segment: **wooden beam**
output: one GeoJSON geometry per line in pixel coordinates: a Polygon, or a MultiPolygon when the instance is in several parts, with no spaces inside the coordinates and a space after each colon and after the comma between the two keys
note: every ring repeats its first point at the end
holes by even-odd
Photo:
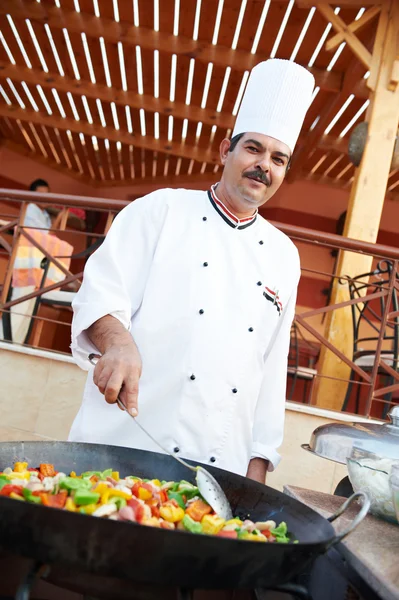
{"type": "MultiPolygon", "coordinates": [[[[399,36],[399,3],[395,0],[391,0],[382,6],[380,18],[385,25],[385,29],[382,33],[383,44],[381,53],[379,44],[374,47],[373,56],[377,71],[375,91],[371,94],[368,121],[368,137],[361,163],[356,173],[350,196],[344,232],[343,236],[373,243],[376,241],[387,188],[399,118],[399,87],[394,91],[389,89],[392,65],[397,51],[397,43],[399,36]]],[[[316,405],[341,411],[347,387],[345,381],[349,375],[349,368],[335,355],[323,347],[321,351],[318,372],[325,377],[318,378],[316,405]]],[[[331,304],[336,304],[348,300],[348,289],[339,276],[354,276],[372,271],[373,256],[344,251],[339,257],[335,282],[332,291],[331,304]]],[[[349,358],[353,356],[353,328],[350,307],[328,313],[325,337],[349,358]]],[[[377,375],[375,366],[373,375],[377,375]]]]}
{"type": "MultiPolygon", "coordinates": [[[[212,62],[215,66],[228,67],[241,72],[252,69],[257,63],[270,57],[258,53],[254,54],[241,50],[233,50],[229,47],[196,41],[189,37],[177,36],[164,32],[156,32],[152,29],[141,27],[135,27],[125,22],[116,23],[113,19],[99,18],[82,12],[78,13],[74,11],[47,5],[31,0],[0,0],[0,15],[9,14],[13,17],[23,19],[27,18],[34,22],[42,24],[47,23],[51,28],[66,29],[71,33],[84,33],[88,36],[96,38],[102,37],[107,41],[115,44],[120,41],[127,45],[134,46],[139,45],[142,49],[159,50],[165,53],[189,57],[207,63],[212,62]]],[[[341,87],[342,77],[341,73],[315,68],[309,68],[304,65],[315,76],[316,84],[322,89],[330,91],[338,91],[341,87]]]]}
{"type": "Polygon", "coordinates": [[[158,140],[150,137],[132,134],[108,127],[102,127],[98,125],[93,125],[72,119],[64,118],[53,115],[50,116],[43,113],[21,109],[14,106],[9,108],[5,105],[0,105],[0,116],[7,117],[14,120],[17,119],[64,130],[68,130],[78,133],[82,133],[102,139],[129,144],[139,148],[143,148],[157,152],[175,155],[179,157],[192,159],[197,161],[218,164],[219,162],[219,154],[210,150],[205,150],[199,147],[187,146],[184,144],[160,139],[158,140]]]}
{"type": "Polygon", "coordinates": [[[213,184],[220,180],[221,170],[215,174],[209,173],[187,174],[175,175],[138,178],[115,182],[115,180],[108,180],[96,182],[96,186],[100,188],[104,188],[108,186],[114,188],[129,188],[128,193],[128,198],[131,199],[147,194],[157,189],[166,187],[175,188],[183,187],[206,190],[213,184]]]}
{"type": "MultiPolygon", "coordinates": [[[[297,152],[294,153],[292,164],[287,176],[287,181],[291,183],[297,178],[308,158],[310,151],[322,141],[324,133],[329,124],[342,106],[351,92],[354,82],[358,81],[361,77],[363,72],[363,68],[356,58],[353,58],[346,71],[342,90],[339,94],[331,96],[326,103],[321,114],[318,122],[314,129],[307,134],[305,138],[305,143],[300,146],[297,152]]],[[[334,143],[334,150],[347,152],[347,141],[338,139],[334,143]],[[339,146],[346,146],[344,150],[339,146]]],[[[327,149],[326,140],[324,138],[325,149],[327,149]]]]}
{"type": "Polygon", "coordinates": [[[167,116],[171,115],[178,118],[185,119],[210,125],[215,125],[224,129],[233,128],[235,119],[231,114],[221,113],[212,110],[170,101],[162,98],[156,98],[150,95],[143,95],[130,91],[125,91],[111,87],[82,80],[77,80],[54,73],[46,73],[38,69],[29,69],[25,67],[13,65],[4,61],[0,61],[0,77],[8,77],[14,81],[22,81],[34,85],[39,84],[43,87],[50,89],[55,87],[59,91],[70,92],[81,96],[85,95],[89,98],[98,99],[107,102],[114,102],[120,105],[138,109],[143,108],[147,111],[158,112],[167,116]]]}
{"type": "MultiPolygon", "coordinates": [[[[360,19],[354,20],[351,24],[347,26],[347,30],[354,34],[357,31],[359,31],[371,21],[379,14],[381,10],[381,6],[374,6],[369,9],[362,15],[360,19]]],[[[331,38],[327,41],[325,48],[328,52],[334,50],[344,41],[344,37],[343,33],[337,33],[331,38]]]]}
{"type": "Polygon", "coordinates": [[[92,186],[94,182],[87,177],[73,170],[68,169],[50,159],[31,151],[28,147],[16,143],[10,140],[2,140],[0,146],[8,149],[11,151],[28,158],[39,164],[50,168],[66,176],[86,185],[92,186]]]}
{"type": "Polygon", "coordinates": [[[342,35],[342,39],[347,43],[357,57],[364,65],[368,69],[370,69],[372,56],[371,54],[362,43],[352,32],[344,21],[339,16],[335,14],[332,8],[327,4],[318,4],[317,7],[318,11],[324,16],[326,20],[330,22],[335,30],[342,35]]]}

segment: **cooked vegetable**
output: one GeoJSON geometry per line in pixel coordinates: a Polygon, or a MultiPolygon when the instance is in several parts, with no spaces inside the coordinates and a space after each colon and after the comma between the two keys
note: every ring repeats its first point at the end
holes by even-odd
{"type": "Polygon", "coordinates": [[[259,521],[255,523],[248,519],[243,521],[238,518],[225,521],[216,514],[211,507],[201,496],[198,487],[184,480],[179,482],[142,479],[132,475],[122,478],[119,472],[110,468],[102,471],[88,471],[78,475],[73,470],[68,474],[55,471],[54,465],[47,463],[40,464],[38,468],[30,468],[26,462],[15,462],[13,469],[7,467],[0,475],[0,496],[4,496],[20,501],[113,520],[138,523],[144,525],[172,530],[182,530],[197,534],[208,535],[246,541],[286,543],[290,542],[286,523],[282,522],[277,526],[274,521],[259,521]]]}

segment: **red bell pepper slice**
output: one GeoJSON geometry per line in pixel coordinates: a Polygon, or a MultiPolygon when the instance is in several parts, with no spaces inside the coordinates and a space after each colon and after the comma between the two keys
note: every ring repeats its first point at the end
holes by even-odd
{"type": "Polygon", "coordinates": [[[48,463],[44,463],[40,464],[39,469],[40,474],[44,477],[54,477],[56,473],[53,465],[48,463]]]}
{"type": "Polygon", "coordinates": [[[233,539],[237,539],[238,535],[236,531],[223,531],[218,532],[217,535],[219,537],[229,538],[233,539]]]}
{"type": "Polygon", "coordinates": [[[21,495],[22,491],[22,486],[19,486],[10,484],[6,484],[0,491],[0,495],[3,496],[9,497],[11,493],[15,493],[21,495]]]}
{"type": "Polygon", "coordinates": [[[56,494],[51,494],[43,492],[39,494],[43,505],[62,509],[65,505],[68,493],[66,490],[62,490],[56,494]]]}
{"type": "Polygon", "coordinates": [[[134,509],[135,514],[136,522],[140,523],[142,522],[145,515],[145,510],[142,504],[134,497],[131,498],[131,499],[127,501],[127,505],[134,509]]]}

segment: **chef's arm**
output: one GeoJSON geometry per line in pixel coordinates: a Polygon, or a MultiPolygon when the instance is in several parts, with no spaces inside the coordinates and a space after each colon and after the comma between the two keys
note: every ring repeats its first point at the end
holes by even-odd
{"type": "Polygon", "coordinates": [[[105,355],[97,363],[94,373],[94,381],[104,393],[108,402],[115,402],[117,393],[130,409],[137,408],[137,387],[141,369],[141,359],[135,343],[129,332],[132,318],[141,305],[158,240],[167,214],[167,207],[164,191],[159,191],[134,201],[117,215],[103,243],[89,259],[85,267],[82,285],[73,302],[72,341],[71,347],[74,358],[80,367],[87,370],[93,368],[88,358],[91,353],[105,355]]]}
{"type": "Polygon", "coordinates": [[[97,363],[93,375],[93,380],[108,403],[115,403],[119,396],[130,413],[135,417],[138,413],[138,385],[142,367],[141,358],[133,338],[119,320],[109,314],[94,322],[87,330],[87,336],[92,343],[100,352],[102,356],[97,363]]]}
{"type": "Polygon", "coordinates": [[[247,477],[263,484],[266,482],[266,476],[269,464],[269,461],[261,458],[254,458],[250,460],[246,476],[247,477]]]}
{"type": "MultiPolygon", "coordinates": [[[[295,311],[296,295],[296,284],[279,320],[278,326],[266,352],[264,367],[263,378],[254,417],[252,451],[248,471],[248,476],[255,474],[258,481],[266,474],[266,470],[271,471],[275,469],[281,459],[277,451],[283,440],[285,411],[287,370],[287,363],[290,340],[290,330],[295,311]]],[[[298,266],[298,279],[299,277],[299,264],[298,266]]]]}

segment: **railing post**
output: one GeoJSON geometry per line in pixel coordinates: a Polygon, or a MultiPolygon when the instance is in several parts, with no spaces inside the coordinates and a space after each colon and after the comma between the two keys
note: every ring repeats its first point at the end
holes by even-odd
{"type": "Polygon", "coordinates": [[[371,408],[375,390],[375,387],[378,375],[378,371],[380,366],[380,360],[384,334],[387,326],[388,318],[390,312],[392,295],[397,275],[398,261],[394,261],[390,275],[389,283],[383,315],[382,316],[380,332],[377,344],[374,363],[371,375],[371,382],[369,390],[365,413],[365,416],[370,416],[371,408]]]}

